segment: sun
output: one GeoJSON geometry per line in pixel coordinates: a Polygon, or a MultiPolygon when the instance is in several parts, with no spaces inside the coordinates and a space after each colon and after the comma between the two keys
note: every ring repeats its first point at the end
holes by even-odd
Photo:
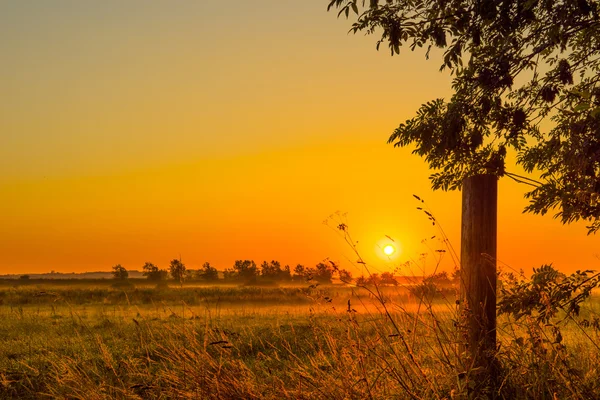
{"type": "Polygon", "coordinates": [[[387,244],[389,245],[384,246],[383,251],[387,256],[390,256],[394,254],[396,250],[391,244],[387,244]]]}

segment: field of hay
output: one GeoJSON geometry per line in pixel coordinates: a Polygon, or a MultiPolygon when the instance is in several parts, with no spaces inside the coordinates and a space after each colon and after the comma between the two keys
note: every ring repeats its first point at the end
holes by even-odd
{"type": "MultiPolygon", "coordinates": [[[[439,290],[436,296],[419,298],[403,287],[361,288],[337,285],[286,287],[281,288],[177,286],[158,288],[140,282],[126,288],[115,288],[108,281],[64,282],[3,282],[0,287],[0,398],[152,399],[157,398],[226,399],[443,399],[471,397],[525,399],[600,398],[599,333],[595,326],[566,321],[559,325],[563,340],[553,344],[555,326],[544,326],[530,319],[515,321],[504,317],[499,320],[498,333],[500,345],[498,356],[501,366],[501,387],[493,392],[472,388],[478,383],[469,381],[468,366],[460,363],[454,289],[439,290]]],[[[600,300],[594,295],[581,312],[591,320],[600,313],[600,300]]]]}

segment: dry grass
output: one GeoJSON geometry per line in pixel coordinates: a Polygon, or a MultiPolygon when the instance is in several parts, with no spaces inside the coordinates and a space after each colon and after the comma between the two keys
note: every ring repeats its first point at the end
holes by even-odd
{"type": "MultiPolygon", "coordinates": [[[[71,398],[92,399],[125,398],[272,399],[440,399],[476,397],[462,377],[466,368],[459,363],[453,299],[436,298],[431,302],[410,302],[405,289],[383,288],[384,304],[362,289],[332,287],[321,289],[262,289],[250,288],[172,289],[154,292],[153,301],[147,303],[144,296],[107,289],[100,294],[90,289],[88,301],[82,301],[85,291],[74,296],[69,288],[55,289],[51,300],[38,296],[25,303],[22,298],[44,288],[9,288],[0,297],[4,301],[0,311],[0,398],[71,398]]],[[[570,324],[563,328],[565,351],[543,340],[544,329],[531,321],[514,322],[502,320],[499,329],[501,344],[499,359],[503,367],[503,383],[499,394],[477,390],[479,397],[520,398],[586,398],[591,393],[600,393],[598,366],[600,352],[590,342],[598,343],[598,331],[570,324]]],[[[590,303],[587,312],[598,313],[598,303],[590,303]]]]}

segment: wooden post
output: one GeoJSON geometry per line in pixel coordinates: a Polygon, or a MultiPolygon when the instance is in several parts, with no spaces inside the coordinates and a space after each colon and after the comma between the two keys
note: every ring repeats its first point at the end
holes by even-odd
{"type": "Polygon", "coordinates": [[[469,369],[477,367],[479,371],[486,374],[488,378],[493,378],[495,374],[496,330],[496,291],[497,219],[497,176],[485,174],[474,176],[464,179],[462,189],[461,269],[461,324],[464,334],[463,350],[467,356],[465,366],[469,369]]]}

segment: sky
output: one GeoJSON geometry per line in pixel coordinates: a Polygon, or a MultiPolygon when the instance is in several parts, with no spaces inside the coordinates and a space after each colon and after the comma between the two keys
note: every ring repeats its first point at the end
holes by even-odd
{"type": "MultiPolygon", "coordinates": [[[[426,60],[423,52],[404,52],[392,58],[386,48],[376,52],[374,36],[348,34],[350,22],[326,10],[327,0],[297,2],[276,0],[120,1],[59,0],[51,2],[0,2],[0,89],[4,95],[0,97],[0,273],[109,271],[115,264],[138,270],[147,260],[165,268],[172,258],[181,258],[188,268],[197,268],[207,261],[219,269],[229,268],[237,259],[278,260],[285,264],[312,265],[329,258],[358,275],[356,256],[334,228],[342,217],[372,271],[389,271],[411,261],[413,274],[436,269],[440,233],[419,209],[414,194],[424,198],[455,249],[460,249],[460,192],[431,191],[427,165],[408,148],[398,149],[385,143],[398,124],[413,116],[421,103],[450,95],[451,76],[439,71],[439,53],[426,60]],[[392,238],[398,250],[391,259],[382,256],[380,247],[392,238]]],[[[565,226],[550,216],[522,215],[527,188],[505,178],[499,181],[498,265],[505,270],[526,270],[551,262],[562,271],[599,268],[600,236],[588,236],[583,222],[565,226]]],[[[440,265],[448,270],[454,265],[446,255],[440,265]]],[[[521,172],[509,164],[509,171],[521,172]]]]}

